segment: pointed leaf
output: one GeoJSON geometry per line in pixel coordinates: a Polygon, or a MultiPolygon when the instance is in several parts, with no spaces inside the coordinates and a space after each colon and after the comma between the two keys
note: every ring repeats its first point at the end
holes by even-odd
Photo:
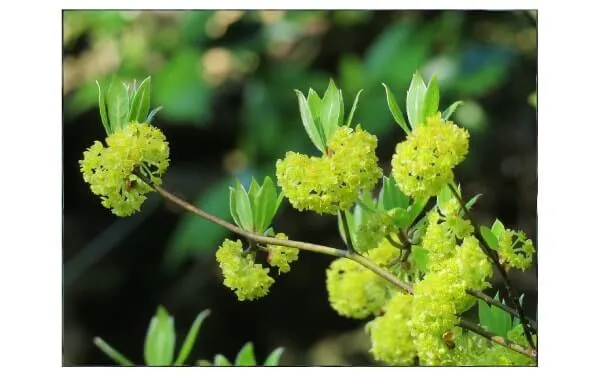
{"type": "Polygon", "coordinates": [[[349,114],[346,124],[348,127],[352,126],[352,122],[355,111],[357,107],[360,96],[363,91],[363,89],[361,89],[356,95],[354,100],[353,105],[349,114]]]}
{"type": "Polygon", "coordinates": [[[216,354],[214,360],[214,364],[215,366],[224,367],[232,366],[231,362],[224,356],[220,354],[216,354]]]}
{"type": "Polygon", "coordinates": [[[144,356],[146,365],[153,366],[168,366],[172,364],[173,360],[175,345],[175,335],[174,320],[162,306],[159,306],[156,314],[152,319],[148,329],[144,346],[144,356]]]}
{"type": "Polygon", "coordinates": [[[478,311],[479,321],[480,325],[486,327],[491,330],[491,326],[493,325],[493,318],[489,305],[485,302],[481,300],[478,300],[478,311]]]}
{"type": "Polygon", "coordinates": [[[236,193],[236,189],[231,187],[229,187],[230,193],[229,206],[230,204],[230,211],[232,218],[236,224],[237,226],[242,227],[242,225],[240,221],[240,219],[237,213],[236,193]]]}
{"type": "Polygon", "coordinates": [[[151,124],[152,121],[157,113],[161,110],[162,110],[162,106],[160,106],[158,107],[153,109],[148,115],[144,123],[151,124]]]}
{"type": "Polygon", "coordinates": [[[306,99],[300,91],[296,90],[295,91],[297,95],[302,122],[306,132],[313,143],[322,153],[325,153],[325,140],[321,137],[321,133],[318,128],[312,115],[306,99]]]}
{"type": "Polygon", "coordinates": [[[399,189],[393,176],[388,177],[383,177],[383,208],[386,210],[390,210],[396,208],[408,208],[410,198],[407,196],[399,189]]]}
{"type": "Polygon", "coordinates": [[[277,212],[278,208],[279,210],[280,205],[283,200],[284,197],[283,192],[280,192],[279,196],[278,196],[274,211],[277,212]]]}
{"type": "Polygon", "coordinates": [[[457,101],[452,104],[443,112],[442,116],[444,120],[448,120],[455,111],[459,105],[460,105],[464,102],[460,101],[457,101]]]}
{"type": "Polygon", "coordinates": [[[174,365],[178,366],[182,365],[187,359],[192,349],[195,342],[202,323],[206,317],[210,314],[210,310],[205,310],[198,314],[189,330],[187,335],[181,348],[176,360],[175,359],[174,365]]]}
{"type": "Polygon", "coordinates": [[[325,142],[326,144],[338,127],[340,111],[340,93],[336,86],[334,81],[330,79],[328,87],[324,95],[322,105],[320,116],[325,138],[325,142]]]}
{"type": "Polygon", "coordinates": [[[341,125],[345,125],[343,123],[345,113],[345,110],[343,97],[342,90],[340,89],[338,90],[339,94],[338,96],[340,104],[339,102],[340,109],[338,119],[338,125],[341,121],[342,123],[341,125]]]}
{"type": "Polygon", "coordinates": [[[437,194],[436,199],[437,206],[439,207],[447,202],[453,198],[454,196],[451,190],[448,186],[449,185],[444,185],[437,194]]]}
{"type": "Polygon", "coordinates": [[[408,90],[406,103],[408,120],[412,129],[415,129],[416,126],[423,123],[424,118],[423,103],[425,94],[427,89],[423,80],[418,71],[413,76],[411,83],[408,90]]]}
{"type": "Polygon", "coordinates": [[[428,251],[428,250],[422,247],[418,246],[412,246],[412,251],[411,249],[414,264],[418,267],[420,271],[424,273],[427,271],[428,251]]]}
{"type": "Polygon", "coordinates": [[[381,83],[384,87],[386,94],[386,98],[388,106],[393,117],[395,121],[404,131],[407,135],[410,134],[410,130],[405,120],[401,110],[397,103],[395,96],[385,83],[381,83]]]}
{"type": "MultiPolygon", "coordinates": [[[[408,212],[408,220],[407,227],[411,225],[418,216],[420,215],[427,204],[429,200],[428,196],[427,198],[422,198],[418,199],[409,207],[408,212]]],[[[406,230],[406,227],[402,228],[406,230]]]]}
{"type": "Polygon", "coordinates": [[[505,231],[505,228],[503,224],[500,220],[496,219],[491,229],[491,230],[496,237],[499,238],[501,234],[505,231]]]}
{"type": "Polygon", "coordinates": [[[107,113],[111,129],[114,132],[123,128],[127,125],[129,112],[129,94],[126,85],[115,77],[114,76],[108,89],[106,101],[107,101],[107,113]]]}
{"type": "Polygon", "coordinates": [[[251,203],[255,201],[257,197],[260,187],[254,177],[252,177],[252,178],[248,192],[248,195],[251,203]]]}
{"type": "Polygon", "coordinates": [[[492,249],[497,251],[499,249],[499,245],[498,240],[492,231],[487,227],[482,225],[480,228],[481,234],[485,241],[488,246],[492,249]]]}
{"type": "Polygon", "coordinates": [[[440,98],[438,82],[437,77],[433,76],[430,81],[428,86],[424,97],[423,110],[423,119],[424,119],[437,113],[439,109],[439,102],[440,98]]]}
{"type": "Polygon", "coordinates": [[[107,115],[107,110],[106,106],[105,93],[103,93],[99,81],[96,81],[96,82],[98,89],[98,103],[101,120],[102,123],[107,135],[113,134],[112,133],[109,121],[107,115]]]}
{"type": "Polygon", "coordinates": [[[136,90],[131,100],[131,107],[129,115],[129,122],[137,122],[142,123],[147,117],[150,106],[151,88],[151,78],[150,76],[144,79],[136,90]]]}
{"type": "Polygon", "coordinates": [[[322,106],[322,100],[317,93],[311,87],[307,96],[307,101],[309,108],[314,120],[320,119],[321,110],[322,106]]]}
{"type": "Polygon", "coordinates": [[[474,205],[477,201],[482,195],[481,193],[478,193],[468,201],[465,205],[468,210],[470,210],[474,205]]]}
{"type": "Polygon", "coordinates": [[[277,196],[276,188],[272,180],[267,176],[264,180],[263,184],[259,190],[253,208],[253,212],[255,212],[255,225],[257,226],[256,231],[260,233],[267,229],[270,225],[273,218],[276,212],[277,196]]]}
{"type": "Polygon", "coordinates": [[[283,353],[284,349],[284,348],[280,347],[271,352],[267,358],[264,363],[264,366],[278,366],[280,362],[280,359],[283,353]]]}
{"type": "MultiPolygon", "coordinates": [[[[356,227],[360,224],[354,220],[356,220],[356,216],[346,209],[345,213],[348,226],[348,230],[350,231],[350,238],[353,244],[357,244],[356,233],[356,227]]],[[[345,230],[342,218],[341,211],[338,211],[338,228],[340,235],[346,246],[350,246],[346,234],[346,230],[345,230]]],[[[359,217],[360,219],[360,215],[356,215],[359,217]]]]}
{"type": "Polygon", "coordinates": [[[134,366],[134,364],[127,358],[99,337],[95,337],[93,340],[94,345],[95,345],[109,357],[118,364],[125,366],[134,366]]]}
{"type": "Polygon", "coordinates": [[[253,216],[252,209],[249,197],[246,191],[239,181],[240,180],[236,180],[235,195],[236,213],[240,221],[242,228],[249,231],[253,231],[253,216]]]}
{"type": "Polygon", "coordinates": [[[237,366],[256,366],[256,362],[253,345],[251,342],[247,342],[242,348],[237,355],[234,363],[236,367],[237,366]]]}

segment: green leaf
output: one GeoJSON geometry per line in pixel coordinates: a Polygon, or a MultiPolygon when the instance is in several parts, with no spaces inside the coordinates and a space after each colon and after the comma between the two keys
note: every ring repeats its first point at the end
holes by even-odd
{"type": "Polygon", "coordinates": [[[254,177],[252,177],[252,178],[248,192],[248,195],[251,203],[253,203],[256,199],[261,186],[259,185],[258,184],[254,177]]]}
{"type": "Polygon", "coordinates": [[[486,327],[487,327],[490,331],[494,323],[492,314],[489,305],[485,302],[481,300],[478,300],[478,311],[479,321],[480,325],[486,327]]]}
{"type": "Polygon", "coordinates": [[[307,102],[313,119],[315,123],[316,129],[322,128],[321,114],[321,110],[323,105],[323,101],[316,92],[311,87],[307,96],[307,102]]]}
{"type": "Polygon", "coordinates": [[[437,113],[439,109],[439,102],[440,98],[438,82],[437,77],[433,76],[430,81],[427,87],[425,95],[423,101],[423,119],[424,119],[437,113]]]}
{"type": "Polygon", "coordinates": [[[114,132],[124,128],[128,124],[129,106],[129,96],[127,88],[125,84],[115,77],[113,78],[107,92],[107,110],[110,127],[114,132]]]}
{"type": "Polygon", "coordinates": [[[297,95],[301,117],[302,122],[306,132],[313,143],[322,153],[325,153],[326,145],[324,140],[321,135],[321,132],[317,126],[314,119],[305,97],[299,90],[295,90],[297,95]]]}
{"type": "Polygon", "coordinates": [[[325,145],[338,127],[340,111],[340,93],[336,86],[334,81],[330,79],[328,87],[324,95],[322,105],[320,116],[322,126],[325,138],[325,145]]]}
{"type": "MultiPolygon", "coordinates": [[[[345,110],[343,97],[342,90],[340,89],[338,90],[339,94],[338,96],[339,100],[339,104],[340,108],[338,120],[338,124],[339,126],[339,122],[343,122],[345,113],[345,110]]],[[[343,123],[340,125],[344,125],[343,123]]]]}
{"type": "Polygon", "coordinates": [[[460,105],[464,102],[460,101],[457,101],[452,104],[443,112],[442,116],[444,120],[448,120],[455,111],[459,105],[460,105]]]}
{"type": "Polygon", "coordinates": [[[362,89],[360,90],[359,90],[355,97],[352,107],[347,120],[346,125],[350,127],[352,124],[353,117],[359,101],[360,96],[363,91],[363,89],[362,89]]]}
{"type": "Polygon", "coordinates": [[[423,106],[424,98],[427,88],[419,72],[415,72],[413,76],[411,83],[407,92],[407,101],[406,99],[407,114],[411,128],[414,129],[419,124],[423,124],[424,116],[423,106]]]}
{"type": "Polygon", "coordinates": [[[403,209],[408,208],[410,199],[399,189],[393,176],[387,177],[384,176],[383,179],[382,200],[383,208],[386,210],[390,210],[396,208],[401,208],[403,209]]]}
{"type": "Polygon", "coordinates": [[[492,331],[496,334],[500,336],[506,337],[506,336],[512,325],[511,319],[511,315],[498,307],[492,305],[490,308],[493,316],[494,322],[494,328],[492,331]]]}
{"type": "Polygon", "coordinates": [[[311,114],[313,114],[313,118],[319,117],[321,112],[322,104],[322,100],[316,91],[311,88],[309,88],[309,92],[307,96],[307,102],[311,111],[311,114]]]}
{"type": "Polygon", "coordinates": [[[407,209],[400,208],[396,208],[389,211],[392,217],[393,217],[394,225],[398,228],[406,229],[409,225],[408,226],[409,219],[409,215],[407,209]]]}
{"type": "Polygon", "coordinates": [[[223,367],[232,366],[231,362],[224,356],[220,354],[216,354],[214,360],[214,365],[216,366],[223,367]]]}
{"type": "Polygon", "coordinates": [[[247,342],[242,348],[237,355],[234,363],[236,367],[237,366],[256,366],[256,362],[253,345],[251,342],[247,342]]]}
{"type": "Polygon", "coordinates": [[[253,216],[252,209],[249,197],[246,191],[239,181],[240,180],[236,180],[235,195],[236,213],[240,221],[242,228],[246,230],[253,231],[253,216]]]}
{"type": "Polygon", "coordinates": [[[232,218],[236,224],[240,227],[242,226],[239,217],[237,213],[236,193],[236,189],[231,187],[229,187],[230,193],[229,199],[230,213],[232,218]]]}
{"type": "Polygon", "coordinates": [[[192,349],[195,342],[202,323],[206,317],[210,314],[210,310],[205,310],[198,314],[189,330],[187,335],[181,348],[176,360],[175,359],[174,365],[178,366],[182,365],[187,359],[192,349]]]}
{"type": "Polygon", "coordinates": [[[439,191],[436,197],[436,203],[438,207],[439,207],[447,202],[453,198],[454,196],[451,190],[448,185],[444,185],[439,191]]]}
{"type": "Polygon", "coordinates": [[[162,106],[160,106],[156,108],[152,109],[145,120],[145,123],[150,124],[151,124],[152,121],[157,113],[161,110],[162,110],[162,106]]]}
{"type": "Polygon", "coordinates": [[[477,194],[468,201],[465,205],[468,210],[470,210],[474,205],[477,201],[482,195],[480,192],[479,194],[477,194]]]}
{"type": "MultiPolygon", "coordinates": [[[[357,244],[356,228],[360,222],[356,222],[357,217],[360,218],[360,207],[357,210],[359,214],[354,215],[348,210],[345,211],[348,228],[350,232],[350,237],[353,244],[357,244]]],[[[346,245],[346,247],[350,245],[347,238],[346,233],[343,223],[341,211],[338,211],[338,230],[342,239],[346,245]]]]}
{"type": "Polygon", "coordinates": [[[422,247],[418,246],[412,246],[412,255],[414,263],[419,269],[420,271],[424,273],[427,271],[428,251],[428,250],[422,247]]]}
{"type": "Polygon", "coordinates": [[[127,358],[99,337],[95,337],[93,340],[94,345],[95,345],[109,357],[118,364],[125,366],[134,366],[134,364],[127,358]]]}
{"type": "Polygon", "coordinates": [[[129,115],[129,122],[137,122],[142,123],[147,117],[150,106],[151,84],[151,78],[150,76],[143,80],[135,92],[131,101],[131,107],[129,115]]]}
{"type": "Polygon", "coordinates": [[[265,231],[269,227],[277,209],[278,203],[276,188],[271,178],[267,176],[264,180],[263,184],[257,194],[253,208],[254,218],[256,227],[255,230],[260,233],[265,231]]]}
{"type": "Polygon", "coordinates": [[[501,234],[505,231],[505,228],[503,224],[500,220],[496,219],[492,226],[491,230],[496,237],[497,238],[499,238],[501,234]]]}
{"type": "Polygon", "coordinates": [[[205,359],[201,359],[201,360],[196,361],[196,366],[207,367],[212,367],[213,365],[213,363],[205,359]]]}
{"type": "Polygon", "coordinates": [[[264,366],[272,367],[273,366],[278,366],[280,362],[280,360],[284,350],[285,349],[281,347],[272,351],[268,356],[264,363],[264,366]]]}
{"type": "Polygon", "coordinates": [[[481,234],[484,239],[486,243],[490,248],[494,250],[498,250],[499,249],[499,245],[498,240],[493,232],[487,227],[482,225],[480,228],[481,234]]]}
{"type": "Polygon", "coordinates": [[[405,227],[401,229],[405,229],[410,226],[419,215],[420,215],[427,204],[429,200],[428,196],[427,198],[421,198],[417,200],[409,207],[408,212],[408,222],[405,227]]]}
{"type": "Polygon", "coordinates": [[[407,135],[410,134],[410,130],[407,125],[401,110],[397,103],[397,101],[392,91],[388,87],[385,83],[381,83],[384,87],[386,94],[387,103],[391,113],[395,121],[404,131],[407,135]]]}
{"type": "Polygon", "coordinates": [[[144,346],[144,356],[146,364],[150,366],[167,366],[172,365],[175,346],[175,334],[174,321],[163,306],[159,306],[155,315],[152,319],[149,325],[144,346]]]}
{"type": "Polygon", "coordinates": [[[109,121],[108,121],[106,104],[104,92],[103,94],[99,81],[95,81],[98,88],[98,103],[101,120],[102,123],[105,130],[107,134],[108,135],[113,134],[112,133],[109,121]]]}

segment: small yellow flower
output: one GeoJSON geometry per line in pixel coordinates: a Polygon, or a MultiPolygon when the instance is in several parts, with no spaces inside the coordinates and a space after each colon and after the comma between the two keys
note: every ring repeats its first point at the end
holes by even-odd
{"type": "Polygon", "coordinates": [[[132,123],[124,128],[108,136],[106,140],[106,148],[101,142],[97,141],[83,154],[83,158],[79,163],[84,180],[89,184],[92,192],[101,197],[101,202],[103,206],[110,209],[116,216],[128,216],[138,211],[146,198],[146,194],[153,190],[149,186],[132,173],[136,172],[141,173],[153,183],[158,185],[162,183],[162,177],[169,164],[169,146],[163,133],[158,129],[148,124],[132,123]]]}
{"type": "Polygon", "coordinates": [[[460,128],[450,121],[443,120],[440,113],[426,119],[425,123],[419,125],[410,133],[405,141],[398,144],[392,159],[392,173],[397,182],[400,189],[406,194],[416,198],[435,196],[441,188],[453,180],[453,168],[465,159],[468,149],[469,133],[465,130],[460,128]]]}

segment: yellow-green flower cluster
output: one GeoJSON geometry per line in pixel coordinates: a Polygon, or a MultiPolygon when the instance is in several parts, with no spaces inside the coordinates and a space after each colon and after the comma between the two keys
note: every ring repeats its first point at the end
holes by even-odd
{"type": "Polygon", "coordinates": [[[445,222],[437,211],[433,210],[428,213],[427,220],[427,226],[423,236],[421,246],[428,250],[427,257],[427,268],[429,272],[434,272],[439,269],[443,262],[454,255],[456,246],[456,239],[449,225],[445,222]]]}
{"type": "Polygon", "coordinates": [[[448,120],[443,120],[440,113],[426,119],[425,123],[417,126],[408,136],[406,140],[398,144],[392,159],[392,173],[400,189],[406,194],[415,198],[427,197],[436,195],[443,186],[454,179],[453,168],[465,159],[468,149],[469,133],[448,120]]]}
{"type": "MultiPolygon", "coordinates": [[[[290,263],[298,259],[299,250],[296,248],[292,248],[284,246],[272,245],[268,245],[267,247],[269,251],[268,260],[270,265],[278,268],[280,273],[286,273],[290,271],[290,263]]],[[[281,239],[289,239],[284,233],[279,233],[274,237],[281,239]]]]}
{"type": "Polygon", "coordinates": [[[499,247],[499,255],[502,261],[510,266],[524,271],[529,268],[532,262],[535,249],[531,240],[526,238],[525,232],[520,231],[516,231],[509,229],[504,229],[498,237],[499,247]]]}
{"type": "Polygon", "coordinates": [[[224,278],[224,285],[233,290],[240,301],[257,299],[266,295],[274,281],[269,275],[269,270],[263,267],[259,264],[254,264],[253,254],[245,254],[243,250],[241,241],[232,241],[227,238],[216,252],[216,258],[222,271],[224,278]]]}
{"type": "Polygon", "coordinates": [[[384,238],[395,230],[393,219],[387,212],[380,211],[363,216],[363,219],[356,231],[356,236],[357,240],[355,246],[358,251],[363,252],[375,247],[384,238]]]}
{"type": "Polygon", "coordinates": [[[456,261],[459,267],[459,271],[463,280],[464,280],[466,287],[475,290],[483,290],[489,286],[489,280],[493,273],[492,265],[487,257],[480,247],[479,242],[475,237],[469,236],[464,239],[461,245],[456,248],[456,261]]]}
{"type": "MultiPolygon", "coordinates": [[[[382,267],[386,268],[395,260],[400,256],[400,250],[395,246],[391,244],[388,240],[384,238],[377,245],[377,246],[369,250],[365,255],[368,258],[374,263],[382,267]]],[[[391,236],[394,237],[395,235],[391,236]]]]}
{"type": "Polygon", "coordinates": [[[396,293],[384,307],[385,314],[376,318],[371,322],[367,326],[372,342],[371,352],[376,360],[382,361],[390,365],[412,365],[417,354],[408,322],[411,318],[413,296],[400,293],[396,293]]]}
{"type": "Polygon", "coordinates": [[[328,144],[328,154],[320,157],[309,157],[305,155],[293,152],[287,152],[285,158],[276,162],[276,175],[283,192],[294,208],[302,211],[307,209],[322,214],[335,214],[340,210],[344,210],[350,208],[359,195],[360,189],[371,189],[383,173],[377,164],[378,160],[375,153],[377,142],[376,137],[361,129],[354,130],[348,127],[341,127],[336,130],[328,144]]]}
{"type": "Polygon", "coordinates": [[[440,204],[438,208],[439,212],[444,216],[446,222],[456,237],[460,239],[466,237],[474,232],[473,226],[469,220],[462,218],[460,214],[461,210],[460,204],[455,197],[448,200],[440,204]]]}
{"type": "Polygon", "coordinates": [[[386,301],[388,296],[388,289],[385,281],[379,276],[355,262],[344,258],[340,258],[332,262],[326,272],[326,284],[329,297],[329,301],[333,309],[342,316],[359,319],[365,318],[370,315],[379,312],[386,301]]]}
{"type": "Polygon", "coordinates": [[[110,209],[116,216],[128,216],[139,210],[151,188],[132,173],[137,171],[145,176],[153,183],[158,185],[162,183],[162,177],[169,164],[169,146],[163,133],[158,129],[148,124],[132,123],[108,136],[106,140],[107,147],[97,140],[84,154],[83,158],[79,163],[84,180],[89,184],[92,192],[101,197],[102,206],[110,209]]]}
{"type": "Polygon", "coordinates": [[[457,312],[457,306],[465,300],[466,294],[463,281],[461,282],[458,266],[455,262],[445,262],[445,268],[435,273],[428,273],[423,280],[415,285],[412,308],[412,317],[410,321],[411,330],[414,340],[416,349],[421,363],[427,365],[446,365],[451,364],[451,353],[450,349],[443,339],[444,333],[451,330],[458,322],[457,312]]]}

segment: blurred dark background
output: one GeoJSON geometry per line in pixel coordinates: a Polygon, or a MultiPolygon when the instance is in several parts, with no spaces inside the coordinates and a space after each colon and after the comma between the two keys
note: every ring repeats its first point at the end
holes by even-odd
{"type": "MultiPolygon", "coordinates": [[[[165,188],[228,220],[228,187],[236,177],[247,183],[252,176],[274,175],[274,162],[288,150],[316,154],[303,129],[293,88],[307,93],[309,86],[323,94],[330,76],[344,92],[345,108],[350,108],[357,90],[364,88],[355,119],[379,138],[378,155],[387,174],[395,144],[404,136],[388,112],[382,81],[394,90],[402,108],[410,78],[417,69],[428,79],[433,73],[439,75],[442,109],[456,100],[465,101],[452,118],[471,132],[471,153],[456,171],[465,195],[483,194],[473,211],[477,221],[490,225],[497,216],[508,226],[521,228],[536,242],[537,208],[537,121],[531,95],[536,91],[537,57],[536,12],[520,11],[65,11],[63,44],[64,148],[64,325],[63,360],[65,365],[111,364],[110,360],[91,342],[98,335],[140,365],[143,361],[143,343],[147,326],[159,303],[174,315],[179,345],[196,314],[207,308],[213,312],[203,325],[191,359],[212,358],[217,352],[232,358],[246,341],[253,341],[259,361],[278,345],[286,348],[281,364],[296,365],[372,364],[362,322],[339,317],[328,305],[324,271],[332,259],[321,255],[303,253],[290,273],[278,278],[269,295],[261,300],[241,303],[222,283],[213,253],[228,233],[213,224],[189,216],[154,195],[144,205],[140,214],[121,220],[102,207],[82,179],[77,166],[84,150],[105,135],[99,118],[95,80],[105,80],[115,73],[128,80],[152,76],[152,106],[163,106],[154,123],[164,131],[171,145],[171,165],[164,179],[165,188]]],[[[295,212],[286,201],[275,220],[276,230],[296,239],[342,247],[335,217],[295,212]]],[[[525,306],[530,316],[537,316],[537,270],[527,273],[511,272],[515,285],[525,296],[525,306]]]]}

